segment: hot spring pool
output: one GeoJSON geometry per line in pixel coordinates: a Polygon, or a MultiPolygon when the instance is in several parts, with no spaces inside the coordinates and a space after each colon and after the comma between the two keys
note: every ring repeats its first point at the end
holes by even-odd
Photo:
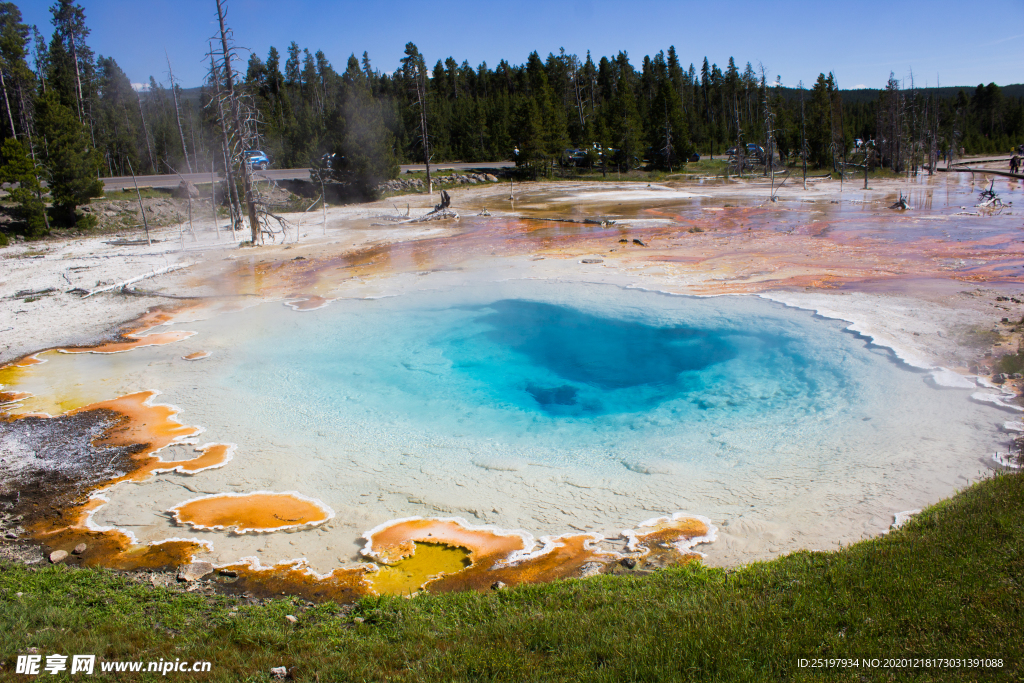
{"type": "MultiPolygon", "coordinates": [[[[611,535],[653,516],[681,510],[709,517],[724,532],[719,542],[703,549],[723,561],[750,560],[767,553],[850,540],[888,527],[892,514],[934,499],[936,487],[955,489],[995,441],[1004,412],[968,401],[969,391],[934,387],[925,372],[912,369],[838,322],[752,296],[694,298],[595,284],[518,280],[414,290],[379,299],[338,299],[325,308],[299,313],[277,302],[176,326],[198,334],[182,343],[136,349],[128,354],[55,359],[54,363],[89,363],[88,373],[121,392],[160,388],[160,400],[182,407],[181,420],[206,428],[202,439],[237,443],[234,459],[222,468],[187,477],[169,474],[115,488],[94,519],[97,524],[130,529],[141,542],[183,535],[163,512],[187,498],[220,492],[293,491],[325,502],[337,516],[319,529],[260,535],[190,530],[185,535],[211,541],[213,561],[225,562],[256,554],[264,564],[303,556],[319,571],[357,560],[361,533],[388,520],[417,516],[462,516],[472,522],[545,535],[587,530],[611,535]],[[199,363],[182,362],[181,355],[201,349],[212,353],[199,363]]],[[[184,447],[170,447],[162,458],[191,457],[184,447]]]]}

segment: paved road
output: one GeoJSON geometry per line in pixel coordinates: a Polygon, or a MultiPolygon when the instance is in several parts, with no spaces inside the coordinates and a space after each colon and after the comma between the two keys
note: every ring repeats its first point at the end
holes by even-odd
{"type": "MultiPolygon", "coordinates": [[[[180,175],[153,175],[136,177],[139,187],[160,188],[178,187],[181,177],[194,183],[209,183],[212,177],[209,173],[185,174],[180,175]]],[[[514,162],[508,161],[496,161],[498,162],[454,163],[432,165],[432,170],[463,170],[472,169],[489,170],[514,167],[514,162]]],[[[297,168],[295,169],[271,169],[256,172],[273,180],[309,179],[309,168],[297,168]]],[[[134,190],[132,176],[124,177],[103,178],[104,190],[109,191],[121,189],[134,190]]],[[[426,170],[423,164],[400,165],[401,172],[426,170]]],[[[218,175],[217,180],[223,179],[218,175]]]]}

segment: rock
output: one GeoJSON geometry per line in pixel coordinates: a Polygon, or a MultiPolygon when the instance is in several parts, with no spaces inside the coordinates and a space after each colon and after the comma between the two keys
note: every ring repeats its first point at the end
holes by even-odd
{"type": "Polygon", "coordinates": [[[498,182],[498,178],[495,176],[491,174],[484,174],[487,181],[492,182],[498,182]]]}
{"type": "Polygon", "coordinates": [[[190,582],[199,580],[204,576],[213,572],[215,570],[211,562],[199,561],[180,566],[177,572],[177,580],[190,582]]]}
{"type": "Polygon", "coordinates": [[[635,244],[644,247],[648,246],[647,245],[639,239],[634,239],[632,240],[633,244],[635,244]]]}
{"type": "Polygon", "coordinates": [[[298,619],[293,615],[285,615],[285,619],[289,622],[293,624],[297,623],[298,619]]]}
{"type": "Polygon", "coordinates": [[[620,243],[624,243],[628,244],[629,240],[628,240],[624,238],[617,241],[620,243]]]}
{"type": "Polygon", "coordinates": [[[490,586],[491,590],[499,591],[508,587],[504,582],[500,581],[496,581],[490,586]]]}
{"type": "Polygon", "coordinates": [[[620,560],[620,564],[624,567],[628,569],[634,569],[637,563],[635,559],[631,557],[627,557],[620,560]]]}
{"type": "Polygon", "coordinates": [[[584,564],[580,567],[579,576],[581,578],[587,578],[601,574],[601,570],[604,565],[598,562],[589,562],[584,564]]]}
{"type": "Polygon", "coordinates": [[[273,679],[278,680],[282,680],[286,679],[288,675],[288,671],[286,667],[281,666],[279,667],[275,667],[270,669],[270,674],[273,679]]]}
{"type": "Polygon", "coordinates": [[[219,572],[220,575],[233,578],[238,576],[237,571],[229,569],[221,569],[219,572]]]}
{"type": "Polygon", "coordinates": [[[84,543],[79,543],[81,544],[76,545],[73,550],[73,554],[80,555],[84,553],[88,546],[84,543]]]}
{"type": "Polygon", "coordinates": [[[49,559],[51,563],[57,564],[62,562],[68,557],[68,553],[64,550],[56,550],[49,555],[49,559]]]}
{"type": "Polygon", "coordinates": [[[603,259],[586,258],[581,260],[581,263],[588,264],[594,264],[603,263],[603,259]]]}
{"type": "Polygon", "coordinates": [[[996,384],[1002,384],[1006,382],[1007,376],[1001,373],[997,373],[992,376],[992,382],[996,384]]]}
{"type": "Polygon", "coordinates": [[[357,624],[363,624],[365,621],[365,619],[361,617],[353,617],[353,622],[357,624]]]}

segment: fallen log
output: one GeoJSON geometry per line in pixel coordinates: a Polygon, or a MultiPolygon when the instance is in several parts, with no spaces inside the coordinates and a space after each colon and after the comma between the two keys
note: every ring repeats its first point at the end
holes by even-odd
{"type": "Polygon", "coordinates": [[[1024,179],[1024,174],[1015,173],[998,169],[977,168],[956,166],[952,168],[936,168],[940,172],[963,172],[991,174],[1019,179],[1024,179]]]}
{"type": "Polygon", "coordinates": [[[153,277],[171,272],[188,267],[195,264],[189,263],[181,264],[170,265],[130,279],[114,284],[87,291],[87,292],[82,298],[87,298],[99,293],[120,288],[124,288],[128,285],[153,277]]]}
{"type": "Polygon", "coordinates": [[[582,219],[560,218],[525,217],[519,217],[524,220],[529,220],[549,222],[557,222],[581,224],[598,225],[604,226],[616,224],[614,220],[602,219],[594,219],[588,218],[582,219]]]}
{"type": "Polygon", "coordinates": [[[22,290],[15,292],[12,298],[18,298],[35,296],[47,294],[57,291],[55,287],[50,287],[39,290],[22,290]]]}
{"type": "Polygon", "coordinates": [[[261,295],[254,293],[222,294],[210,295],[176,295],[163,293],[126,286],[123,291],[126,294],[134,296],[143,296],[158,297],[179,300],[201,300],[224,299],[247,297],[258,297],[261,295]]]}

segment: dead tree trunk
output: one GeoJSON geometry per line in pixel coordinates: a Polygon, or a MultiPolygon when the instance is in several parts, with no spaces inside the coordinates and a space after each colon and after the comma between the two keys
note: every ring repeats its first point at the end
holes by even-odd
{"type": "Polygon", "coordinates": [[[0,88],[2,88],[5,103],[8,115],[11,131],[12,138],[16,138],[17,136],[14,123],[13,116],[10,104],[5,80],[3,76],[3,70],[0,68],[0,88]]]}
{"type": "Polygon", "coordinates": [[[432,181],[430,171],[430,151],[427,122],[425,74],[422,71],[422,65],[418,65],[417,70],[416,91],[420,109],[420,117],[421,133],[423,144],[428,190],[428,194],[432,194],[432,181]]]}
{"type": "Polygon", "coordinates": [[[227,195],[229,206],[229,211],[232,233],[238,228],[241,221],[241,206],[237,196],[237,189],[231,164],[230,146],[228,132],[228,123],[224,114],[220,86],[220,73],[215,60],[211,43],[210,47],[211,67],[211,76],[214,86],[214,94],[218,108],[218,120],[220,124],[222,139],[222,153],[224,158],[225,180],[227,188],[227,195]]]}
{"type": "Polygon", "coordinates": [[[216,179],[214,171],[214,165],[211,161],[210,169],[211,177],[211,205],[214,224],[218,241],[219,243],[220,237],[219,222],[218,220],[216,204],[216,179]]]}
{"type": "Polygon", "coordinates": [[[148,221],[145,214],[145,209],[142,200],[140,191],[138,187],[135,175],[130,163],[130,158],[128,161],[130,173],[132,173],[133,181],[136,191],[141,214],[145,228],[147,240],[147,245],[152,246],[148,225],[148,221]]]}
{"type": "MultiPolygon", "coordinates": [[[[222,0],[216,0],[225,72],[225,80],[233,125],[239,140],[243,139],[243,131],[238,101],[235,95],[230,53],[224,18],[222,0]]],[[[243,186],[251,232],[253,246],[257,243],[259,236],[259,225],[256,212],[256,206],[253,194],[252,182],[248,166],[243,159],[242,164],[243,186]]]]}
{"type": "Polygon", "coordinates": [[[143,130],[147,145],[147,149],[151,168],[154,172],[157,171],[153,155],[152,145],[151,145],[144,113],[144,109],[141,100],[141,93],[136,92],[139,105],[141,119],[143,126],[143,130]]]}
{"type": "Polygon", "coordinates": [[[175,109],[175,117],[181,143],[184,158],[190,174],[193,172],[191,163],[189,160],[184,133],[181,122],[181,112],[177,95],[177,91],[169,56],[165,49],[165,55],[167,59],[171,84],[171,89],[173,101],[175,109]]]}
{"type": "Polygon", "coordinates": [[[77,91],[78,111],[79,122],[83,122],[83,97],[80,74],[80,65],[74,35],[74,30],[71,28],[68,32],[70,39],[73,59],[75,66],[75,78],[77,91]]]}
{"type": "Polygon", "coordinates": [[[807,146],[805,120],[804,98],[802,82],[801,83],[801,152],[803,175],[803,189],[806,190],[807,151],[807,146]]]}

